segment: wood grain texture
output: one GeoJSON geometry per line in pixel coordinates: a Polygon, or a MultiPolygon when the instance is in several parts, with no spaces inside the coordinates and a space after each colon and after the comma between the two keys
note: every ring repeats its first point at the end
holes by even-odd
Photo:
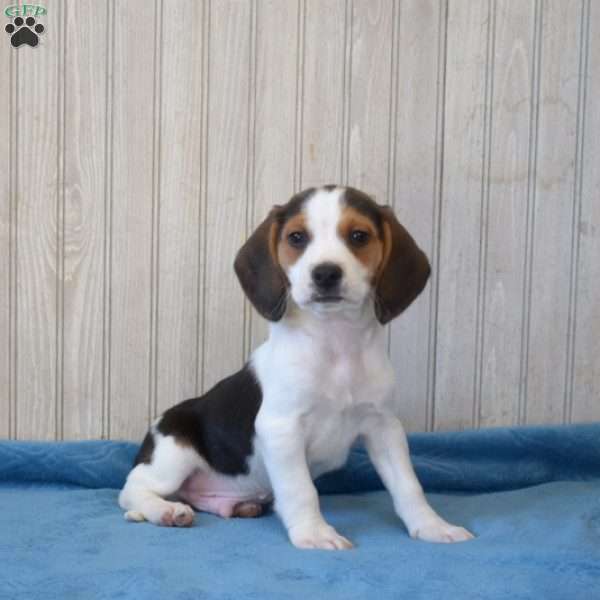
{"type": "Polygon", "coordinates": [[[545,0],[541,17],[541,69],[536,166],[531,293],[526,422],[531,423],[561,423],[564,418],[567,357],[567,340],[571,271],[572,266],[574,161],[576,152],[580,24],[582,3],[578,1],[545,0]]]}
{"type": "Polygon", "coordinates": [[[4,65],[0,72],[0,102],[4,109],[0,115],[0,279],[0,438],[8,438],[11,432],[11,360],[12,347],[11,338],[11,294],[13,290],[11,286],[12,266],[11,236],[12,230],[11,224],[13,197],[12,182],[14,163],[14,149],[11,137],[13,126],[14,107],[13,102],[14,87],[13,80],[16,76],[16,53],[10,44],[5,41],[0,47],[0,64],[4,65]]]}
{"type": "Polygon", "coordinates": [[[64,437],[68,439],[98,438],[102,436],[102,419],[104,308],[104,271],[106,155],[105,140],[106,110],[107,8],[103,3],[88,1],[67,4],[66,27],[66,44],[70,51],[66,52],[64,129],[65,133],[64,160],[65,177],[64,248],[64,396],[63,413],[64,437]]]}
{"type": "Polygon", "coordinates": [[[530,150],[531,99],[534,56],[534,3],[514,3],[509,0],[499,0],[496,5],[493,57],[494,63],[489,117],[491,121],[486,224],[487,233],[482,298],[482,342],[481,363],[475,367],[481,370],[480,386],[477,391],[480,401],[478,418],[481,426],[497,426],[517,423],[519,418],[519,383],[521,375],[523,312],[524,277],[527,236],[528,202],[528,158],[530,150]]]}
{"type": "Polygon", "coordinates": [[[463,429],[473,426],[473,407],[475,390],[479,277],[485,135],[486,60],[490,13],[490,4],[481,0],[476,2],[449,2],[448,16],[444,149],[443,194],[439,267],[437,361],[434,422],[434,429],[463,429]]]}
{"type": "Polygon", "coordinates": [[[40,46],[13,49],[7,36],[1,46],[0,100],[5,105],[0,124],[0,438],[68,439],[105,437],[139,439],[155,413],[210,386],[242,365],[249,351],[265,338],[267,326],[244,298],[231,267],[236,251],[273,205],[306,186],[348,182],[390,204],[430,258],[434,273],[424,293],[389,330],[390,353],[397,375],[402,418],[408,430],[456,429],[525,423],[555,423],[600,420],[600,205],[599,148],[600,110],[600,11],[594,0],[288,0],[117,0],[48,0],[40,46]]]}
{"type": "Polygon", "coordinates": [[[197,391],[198,339],[198,319],[201,314],[200,265],[201,223],[202,147],[203,125],[202,121],[203,79],[203,18],[205,7],[203,2],[171,0],[164,5],[164,14],[169,16],[163,20],[161,86],[160,189],[158,299],[157,364],[157,387],[155,412],[160,412],[177,402],[195,395],[197,391]]]}
{"type": "Polygon", "coordinates": [[[577,287],[575,323],[574,372],[572,405],[569,417],[573,422],[600,421],[600,260],[600,171],[597,166],[600,153],[600,140],[597,134],[600,130],[600,105],[597,100],[600,96],[600,13],[600,4],[588,1],[586,15],[590,20],[583,20],[583,32],[590,45],[583,51],[581,74],[583,80],[581,105],[584,110],[581,132],[581,158],[578,184],[575,189],[580,196],[581,209],[577,230],[579,242],[577,287]]]}
{"type": "Polygon", "coordinates": [[[110,300],[111,304],[110,353],[110,437],[115,438],[140,438],[148,426],[150,418],[150,346],[152,275],[152,242],[153,222],[154,130],[156,124],[154,110],[155,72],[154,34],[157,16],[155,3],[142,0],[134,0],[115,4],[114,35],[114,57],[112,91],[113,113],[111,154],[112,170],[111,194],[112,214],[110,247],[111,251],[110,300]],[[132,36],[129,22],[145,23],[149,33],[141,45],[137,36],[132,36]]]}
{"type": "Polygon", "coordinates": [[[219,32],[210,36],[208,157],[207,206],[205,228],[204,335],[203,388],[207,389],[225,376],[240,368],[243,363],[245,350],[244,336],[245,314],[243,296],[232,267],[235,254],[245,239],[247,228],[247,170],[248,162],[250,50],[252,3],[244,1],[211,2],[211,31],[219,32]]]}
{"type": "Polygon", "coordinates": [[[342,147],[344,136],[344,125],[346,41],[347,3],[341,0],[306,0],[305,7],[303,76],[302,109],[302,141],[300,179],[300,188],[339,182],[342,178],[342,147]]]}
{"type": "Polygon", "coordinates": [[[347,127],[346,142],[349,146],[343,149],[343,155],[348,159],[343,168],[348,184],[368,192],[381,203],[392,203],[388,190],[390,113],[392,40],[393,13],[393,0],[354,0],[351,4],[352,12],[348,16],[347,44],[350,48],[350,62],[347,66],[347,127]]]}
{"type": "MultiPolygon", "coordinates": [[[[393,162],[389,176],[390,196],[388,202],[394,204],[397,216],[429,257],[435,272],[437,235],[437,217],[442,141],[443,92],[445,59],[445,19],[446,7],[445,2],[412,0],[399,3],[396,13],[396,58],[392,75],[395,88],[393,110],[391,158],[393,162]]],[[[402,419],[406,430],[426,430],[431,426],[433,342],[431,335],[435,329],[434,301],[437,278],[431,278],[427,288],[412,306],[391,325],[390,353],[397,377],[396,395],[402,408],[402,419]]]]}
{"type": "MultiPolygon", "coordinates": [[[[299,142],[296,138],[296,121],[298,92],[299,42],[301,10],[301,1],[283,3],[278,0],[259,0],[256,5],[256,73],[254,90],[255,98],[254,157],[253,185],[249,187],[253,195],[251,199],[252,230],[264,219],[273,205],[285,203],[295,191],[295,170],[299,142]]],[[[252,310],[250,328],[250,349],[256,348],[267,336],[268,324],[256,311],[252,310]]]]}
{"type": "Polygon", "coordinates": [[[56,1],[47,4],[48,13],[44,20],[46,34],[35,51],[25,48],[27,56],[20,55],[20,64],[28,67],[19,69],[18,81],[17,132],[17,185],[16,230],[18,249],[16,260],[17,309],[16,382],[17,403],[16,420],[16,437],[20,439],[55,439],[60,430],[57,420],[57,341],[59,284],[57,275],[60,259],[59,238],[59,167],[58,163],[60,114],[59,101],[61,81],[60,62],[63,3],[56,1]]]}

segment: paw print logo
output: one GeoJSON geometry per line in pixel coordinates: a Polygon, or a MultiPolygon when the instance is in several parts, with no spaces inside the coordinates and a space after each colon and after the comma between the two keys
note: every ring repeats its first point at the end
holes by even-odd
{"type": "Polygon", "coordinates": [[[13,22],[6,25],[5,30],[11,36],[10,40],[13,47],[17,48],[24,44],[34,47],[38,45],[39,39],[38,34],[43,34],[45,27],[41,24],[37,24],[34,18],[30,16],[24,22],[24,19],[20,17],[16,17],[13,22]]]}

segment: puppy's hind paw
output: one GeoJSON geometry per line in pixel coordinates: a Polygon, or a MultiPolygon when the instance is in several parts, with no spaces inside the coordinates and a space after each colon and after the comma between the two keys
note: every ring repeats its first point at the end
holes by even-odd
{"type": "Polygon", "coordinates": [[[260,503],[256,502],[248,501],[244,501],[239,503],[234,506],[232,516],[236,517],[245,518],[255,518],[261,516],[263,512],[263,507],[260,503]]]}

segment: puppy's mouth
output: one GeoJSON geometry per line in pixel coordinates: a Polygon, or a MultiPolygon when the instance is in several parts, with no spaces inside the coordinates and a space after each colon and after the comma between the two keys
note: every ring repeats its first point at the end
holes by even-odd
{"type": "Polygon", "coordinates": [[[316,303],[331,304],[338,303],[344,300],[343,296],[335,295],[326,294],[328,295],[322,295],[314,294],[311,300],[316,303]]]}

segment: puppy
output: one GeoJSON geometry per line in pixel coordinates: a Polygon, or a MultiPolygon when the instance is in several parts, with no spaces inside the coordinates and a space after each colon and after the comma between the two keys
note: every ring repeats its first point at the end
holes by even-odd
{"type": "Polygon", "coordinates": [[[169,526],[187,526],[193,523],[195,509],[225,516],[257,517],[272,500],[292,543],[299,548],[346,549],[353,545],[323,519],[313,479],[345,464],[351,445],[360,437],[393,500],[395,509],[413,538],[434,542],[460,542],[474,537],[465,529],[448,524],[429,506],[411,465],[406,438],[392,394],[394,373],[386,352],[385,325],[407,308],[423,289],[431,272],[428,260],[388,207],[376,204],[369,196],[353,188],[327,186],[303,191],[281,206],[276,206],[237,254],[234,267],[242,288],[259,313],[271,322],[269,339],[254,351],[245,368],[225,379],[201,397],[180,402],[157,419],[146,436],[119,499],[127,519],[169,526]]]}

